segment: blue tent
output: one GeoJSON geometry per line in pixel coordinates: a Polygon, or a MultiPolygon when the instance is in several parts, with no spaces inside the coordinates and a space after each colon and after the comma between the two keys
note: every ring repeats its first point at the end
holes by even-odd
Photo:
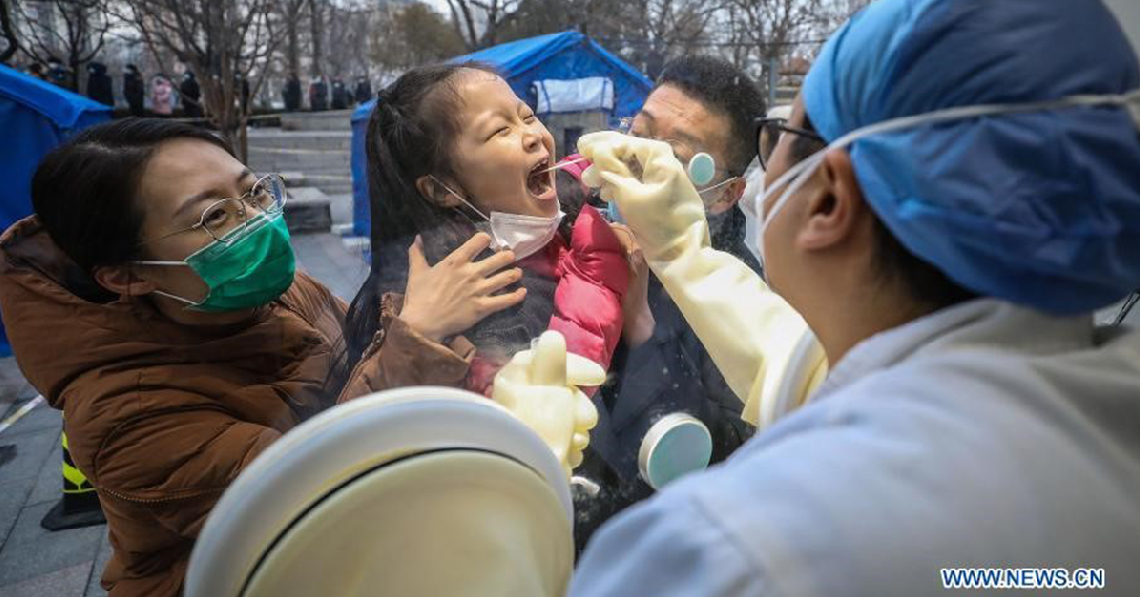
{"type": "Polygon", "coordinates": [[[544,35],[502,44],[467,55],[454,58],[451,62],[476,61],[487,62],[499,68],[519,98],[526,98],[533,82],[546,79],[574,79],[599,76],[611,79],[614,85],[615,105],[614,116],[619,117],[634,116],[653,87],[651,80],[586,36],[576,31],[544,35]]]}
{"type": "Polygon", "coordinates": [[[353,236],[370,236],[370,208],[367,175],[367,164],[365,142],[367,132],[368,120],[377,100],[373,99],[361,104],[355,109],[351,117],[352,136],[350,157],[352,178],[353,206],[353,236]]]}
{"type": "MultiPolygon", "coordinates": [[[[0,230],[5,230],[18,220],[32,213],[30,190],[31,179],[40,160],[52,149],[79,130],[110,119],[112,108],[4,66],[0,64],[0,130],[4,133],[6,146],[15,149],[0,160],[0,180],[6,181],[0,188],[0,230]]],[[[6,356],[10,350],[0,324],[0,356],[6,356]]]]}
{"type": "MultiPolygon", "coordinates": [[[[590,77],[608,77],[614,84],[614,117],[634,116],[653,87],[651,80],[586,36],[576,31],[566,32],[543,35],[502,44],[470,54],[454,58],[449,62],[459,62],[475,60],[489,63],[497,67],[519,98],[527,98],[533,82],[550,79],[578,79],[590,77]]],[[[364,149],[367,121],[376,100],[372,100],[359,106],[352,115],[353,138],[351,163],[353,178],[354,210],[354,234],[363,236],[370,234],[370,220],[364,149]]]]}

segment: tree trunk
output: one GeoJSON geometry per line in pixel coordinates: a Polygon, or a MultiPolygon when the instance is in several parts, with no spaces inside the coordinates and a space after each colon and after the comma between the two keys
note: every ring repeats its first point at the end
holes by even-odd
{"type": "Polygon", "coordinates": [[[4,51],[0,54],[0,63],[5,63],[15,55],[19,48],[18,41],[9,10],[8,0],[0,0],[0,33],[7,42],[7,46],[4,51]]]}
{"type": "Polygon", "coordinates": [[[286,57],[289,76],[299,75],[300,67],[300,52],[296,17],[300,15],[292,14],[288,24],[286,32],[286,57]]]}
{"type": "Polygon", "coordinates": [[[248,116],[243,113],[242,117],[240,119],[239,133],[240,137],[240,158],[243,163],[247,163],[248,159],[248,116]]]}
{"type": "Polygon", "coordinates": [[[70,80],[71,78],[70,90],[78,94],[84,94],[84,90],[81,84],[81,67],[82,65],[77,54],[73,53],[69,56],[70,80]]]}
{"type": "Polygon", "coordinates": [[[323,28],[322,23],[323,16],[322,11],[322,0],[309,0],[310,12],[310,21],[312,52],[312,61],[310,67],[310,74],[314,77],[318,77],[323,75],[322,66],[323,57],[322,46],[322,32],[323,28]]]}
{"type": "Polygon", "coordinates": [[[466,35],[461,35],[469,52],[479,49],[479,38],[476,32],[473,17],[466,0],[447,0],[451,8],[457,31],[460,29],[458,17],[458,13],[462,12],[463,21],[466,31],[466,35]]]}

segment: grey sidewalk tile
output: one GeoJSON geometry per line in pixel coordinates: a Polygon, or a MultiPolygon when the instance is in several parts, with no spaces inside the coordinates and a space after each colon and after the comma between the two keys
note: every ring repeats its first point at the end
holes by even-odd
{"type": "Polygon", "coordinates": [[[36,395],[36,391],[24,378],[18,367],[14,357],[0,358],[0,416],[6,416],[16,403],[22,402],[36,395]]]}
{"type": "Polygon", "coordinates": [[[98,555],[92,568],[90,577],[88,581],[84,597],[104,597],[108,594],[101,588],[100,581],[104,569],[112,554],[112,549],[109,543],[106,533],[104,533],[99,546],[98,555]]]}
{"type": "Polygon", "coordinates": [[[46,429],[54,429],[58,430],[62,428],[62,417],[61,412],[49,406],[45,403],[40,403],[21,417],[17,422],[0,435],[0,443],[6,443],[11,441],[11,437],[42,431],[46,429]]]}
{"type": "Polygon", "coordinates": [[[91,566],[91,561],[50,572],[7,586],[0,586],[0,597],[83,597],[87,576],[91,566]]]}
{"type": "Polygon", "coordinates": [[[2,482],[3,491],[0,491],[0,552],[6,544],[20,512],[23,508],[29,495],[35,484],[35,477],[26,477],[2,482]]]}
{"type": "Polygon", "coordinates": [[[292,240],[294,249],[301,267],[314,278],[326,286],[336,295],[346,300],[353,298],[368,275],[369,266],[360,255],[354,254],[345,248],[340,237],[328,233],[322,234],[296,235],[292,240]]]}
{"type": "Polygon", "coordinates": [[[4,486],[11,481],[28,477],[38,477],[41,468],[51,453],[54,445],[59,443],[59,430],[44,429],[26,434],[10,436],[6,433],[0,435],[0,445],[14,445],[18,449],[15,457],[0,467],[0,487],[4,486]]]}
{"type": "Polygon", "coordinates": [[[36,482],[26,502],[27,507],[50,501],[54,502],[59,500],[62,496],[63,483],[61,466],[62,462],[62,446],[57,442],[52,451],[42,465],[36,482]]]}
{"type": "MultiPolygon", "coordinates": [[[[20,513],[15,526],[0,553],[0,586],[15,584],[47,573],[72,567],[85,562],[90,563],[95,559],[101,536],[106,533],[106,526],[50,532],[40,527],[40,521],[54,504],[46,503],[40,505],[24,508],[20,513]]],[[[84,576],[77,596],[82,592],[88,577],[84,576]]]]}

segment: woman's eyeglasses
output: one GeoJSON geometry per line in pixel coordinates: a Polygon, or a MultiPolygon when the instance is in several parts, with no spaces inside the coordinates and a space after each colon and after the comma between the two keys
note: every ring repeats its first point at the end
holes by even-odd
{"type": "Polygon", "coordinates": [[[151,242],[189,231],[201,229],[210,235],[213,240],[224,240],[249,220],[248,208],[253,208],[268,215],[274,215],[282,211],[288,199],[284,178],[275,174],[271,174],[258,179],[250,189],[242,197],[220,199],[209,204],[203,211],[197,223],[143,242],[151,242]]]}

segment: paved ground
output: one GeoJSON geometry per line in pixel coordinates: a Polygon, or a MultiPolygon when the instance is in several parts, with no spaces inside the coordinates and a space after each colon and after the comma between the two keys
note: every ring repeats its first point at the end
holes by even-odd
{"type": "MultiPolygon", "coordinates": [[[[106,595],[99,586],[99,577],[110,554],[105,526],[55,532],[48,532],[39,526],[40,519],[61,497],[60,413],[41,404],[0,434],[0,597],[86,597],[106,595]]],[[[367,274],[367,266],[358,254],[346,249],[340,238],[330,234],[296,235],[293,242],[301,267],[326,284],[340,296],[350,301],[367,274]]],[[[37,393],[21,376],[13,358],[0,359],[0,421],[5,420],[20,407],[36,397],[37,393]]],[[[346,197],[340,196],[333,200],[334,221],[344,221],[346,197]]]]}

